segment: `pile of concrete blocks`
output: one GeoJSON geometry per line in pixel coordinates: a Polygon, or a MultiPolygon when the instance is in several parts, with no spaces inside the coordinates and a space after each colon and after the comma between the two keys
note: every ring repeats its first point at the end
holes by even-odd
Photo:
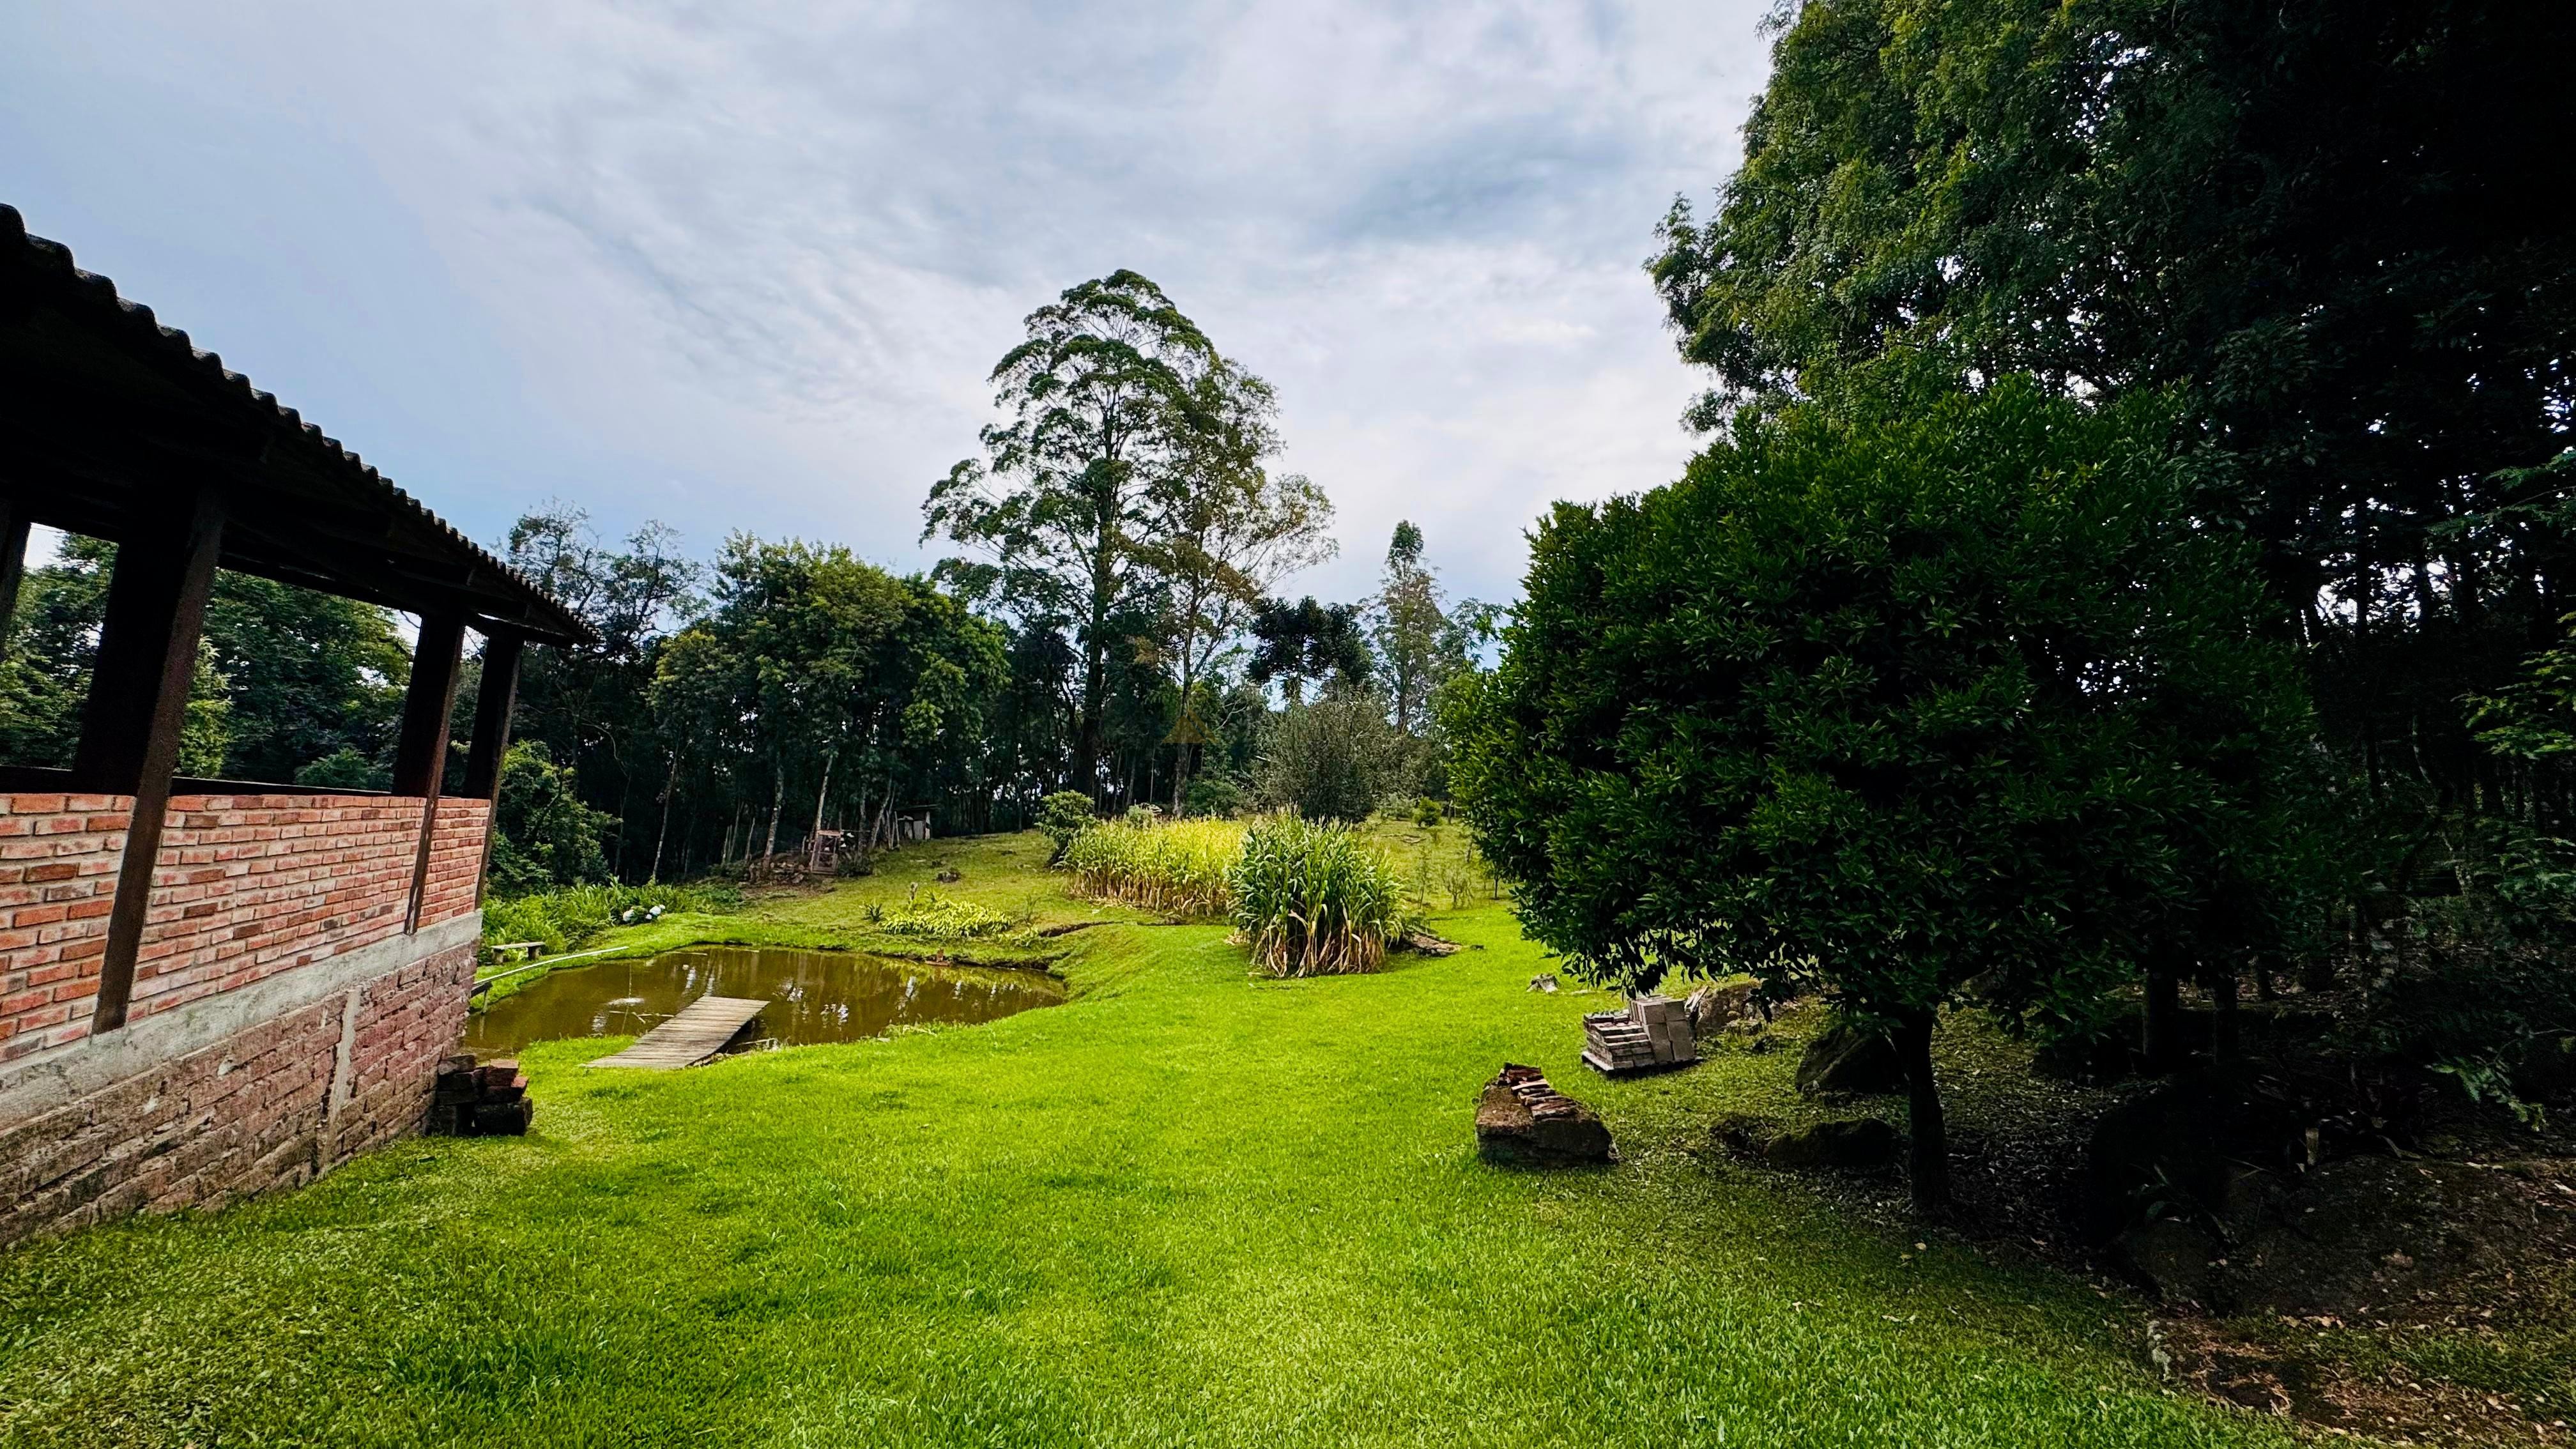
{"type": "Polygon", "coordinates": [[[525,1135],[532,1119],[533,1103],[527,1096],[528,1083],[514,1059],[501,1059],[479,1065],[472,1054],[459,1054],[440,1061],[426,1132],[432,1135],[459,1136],[525,1135]]]}
{"type": "Polygon", "coordinates": [[[1586,1043],[1582,1060],[1606,1076],[1634,1075],[1686,1066],[1699,1060],[1696,1038],[1689,1012],[1682,1001],[1661,995],[1633,998],[1625,1011],[1588,1014],[1584,1019],[1586,1043]]]}

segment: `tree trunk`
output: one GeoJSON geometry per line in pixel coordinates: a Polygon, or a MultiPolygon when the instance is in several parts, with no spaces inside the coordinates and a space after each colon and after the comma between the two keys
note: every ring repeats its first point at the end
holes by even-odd
{"type": "Polygon", "coordinates": [[[1083,694],[1076,749],[1074,786],[1099,800],[1098,768],[1101,743],[1105,687],[1106,629],[1114,592],[1114,499],[1102,504],[1092,562],[1092,591],[1088,627],[1085,634],[1083,694]]]}
{"type": "Polygon", "coordinates": [[[661,801],[660,819],[651,871],[648,880],[658,883],[667,843],[671,801],[675,792],[677,761],[675,753],[671,758],[661,801]]]}
{"type": "Polygon", "coordinates": [[[2222,1070],[2232,1070],[2242,1062],[2239,1003],[2239,979],[2236,970],[2230,967],[2212,970],[2207,978],[2213,1005],[2212,1056],[2214,1064],[2222,1070]]]}
{"type": "Polygon", "coordinates": [[[1913,1205],[1918,1212],[1930,1212],[1950,1202],[1949,1170],[1945,1120],[1929,1047],[1937,1015],[1928,1010],[1904,1017],[1890,1034],[1907,1078],[1910,1146],[1909,1176],[1913,1205]]]}
{"type": "Polygon", "coordinates": [[[808,869],[820,871],[820,838],[824,825],[824,813],[833,768],[837,755],[836,751],[827,754],[816,799],[814,821],[807,845],[808,869]]]}
{"type": "Polygon", "coordinates": [[[2170,1072],[2179,1065],[2179,1045],[2176,1039],[2179,1009],[2177,978],[2170,969],[2151,965],[2146,972],[2142,1052],[2152,1073],[2170,1072]]]}
{"type": "Polygon", "coordinates": [[[783,813],[784,768],[781,760],[773,770],[773,805],[763,853],[764,860],[775,855],[780,818],[783,813]]]}

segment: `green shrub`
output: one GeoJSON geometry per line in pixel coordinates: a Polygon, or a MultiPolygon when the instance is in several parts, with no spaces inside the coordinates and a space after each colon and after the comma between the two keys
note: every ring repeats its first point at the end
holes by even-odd
{"type": "Polygon", "coordinates": [[[1245,835],[1233,878],[1234,918],[1251,947],[1256,969],[1283,978],[1374,970],[1405,926],[1399,875],[1382,853],[1345,827],[1282,815],[1261,820],[1245,835]]]}
{"type": "Polygon", "coordinates": [[[1060,862],[1073,838],[1095,822],[1096,814],[1091,798],[1083,792],[1068,790],[1049,794],[1040,800],[1035,826],[1051,843],[1050,864],[1060,862]]]}
{"type": "Polygon", "coordinates": [[[1004,934],[1012,928],[1010,919],[986,907],[916,886],[903,903],[872,914],[870,919],[886,934],[924,939],[953,940],[985,938],[1004,934]]]}
{"type": "Polygon", "coordinates": [[[1245,798],[1241,785],[1231,778],[1221,775],[1206,775],[1191,780],[1184,793],[1183,814],[1193,818],[1228,818],[1243,810],[1245,798]]]}
{"type": "Polygon", "coordinates": [[[512,745],[504,756],[495,815],[490,879],[497,891],[522,895],[557,887],[608,880],[610,873],[603,844],[616,819],[581,802],[573,768],[556,764],[542,741],[525,741],[512,745]]]}
{"type": "Polygon", "coordinates": [[[740,893],[722,885],[581,885],[487,901],[484,911],[482,939],[486,945],[532,941],[542,942],[549,955],[571,950],[602,930],[660,910],[665,913],[679,911],[719,913],[740,907],[740,893]]]}
{"type": "Polygon", "coordinates": [[[1309,820],[1364,821],[1386,790],[1402,776],[1404,740],[1387,721],[1383,704],[1373,697],[1359,695],[1292,707],[1270,725],[1255,775],[1259,795],[1266,806],[1290,810],[1309,820]]]}
{"type": "Polygon", "coordinates": [[[1120,902],[1183,917],[1223,917],[1231,903],[1231,874],[1242,849],[1243,828],[1224,821],[1153,822],[1149,819],[1097,823],[1077,834],[1063,853],[1063,862],[1074,874],[1074,893],[1093,899],[1120,902]]]}
{"type": "Polygon", "coordinates": [[[1973,999],[2020,1026],[2080,1022],[2141,973],[2288,955],[2314,926],[2327,872],[2308,775],[2316,755],[2301,673],[2245,536],[2195,515],[2193,452],[2157,397],[2095,409],[2010,377],[1973,396],[1946,392],[1949,379],[1892,373],[1819,404],[1745,414],[1670,487],[1597,505],[1560,504],[1540,529],[1503,664],[1445,696],[1454,796],[1480,847],[1510,881],[1523,928],[1599,984],[1651,988],[1668,969],[1751,970],[1777,991],[1820,990],[1844,1009],[1889,1023],[1909,1069],[1917,1200],[1941,1199],[1948,1171],[1928,1044],[1939,1009],[1973,999]]]}

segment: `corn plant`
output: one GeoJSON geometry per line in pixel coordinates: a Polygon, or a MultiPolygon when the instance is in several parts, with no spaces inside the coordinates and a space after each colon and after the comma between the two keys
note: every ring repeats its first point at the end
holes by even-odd
{"type": "Polygon", "coordinates": [[[1256,969],[1278,978],[1374,971],[1406,925],[1401,878],[1384,854],[1347,828],[1283,815],[1260,820],[1245,836],[1233,883],[1234,919],[1250,945],[1256,969]]]}
{"type": "Polygon", "coordinates": [[[1231,906],[1231,875],[1242,848],[1243,827],[1226,821],[1200,820],[1161,822],[1150,817],[1095,823],[1071,838],[1061,862],[1073,877],[1073,893],[1092,899],[1132,905],[1178,917],[1225,917],[1231,906]]]}

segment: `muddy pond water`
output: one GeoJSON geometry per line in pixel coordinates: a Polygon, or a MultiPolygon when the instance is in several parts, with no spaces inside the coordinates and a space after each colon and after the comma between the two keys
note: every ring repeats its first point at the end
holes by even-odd
{"type": "Polygon", "coordinates": [[[882,1035],[895,1026],[934,1023],[979,1023],[1064,1001],[1062,986],[1040,972],[939,965],[853,953],[741,947],[699,947],[641,960],[615,961],[554,972],[471,1017],[464,1048],[484,1057],[514,1054],[533,1041],[642,1034],[703,995],[766,999],[759,1034],[788,1045],[849,1041],[882,1035]]]}

